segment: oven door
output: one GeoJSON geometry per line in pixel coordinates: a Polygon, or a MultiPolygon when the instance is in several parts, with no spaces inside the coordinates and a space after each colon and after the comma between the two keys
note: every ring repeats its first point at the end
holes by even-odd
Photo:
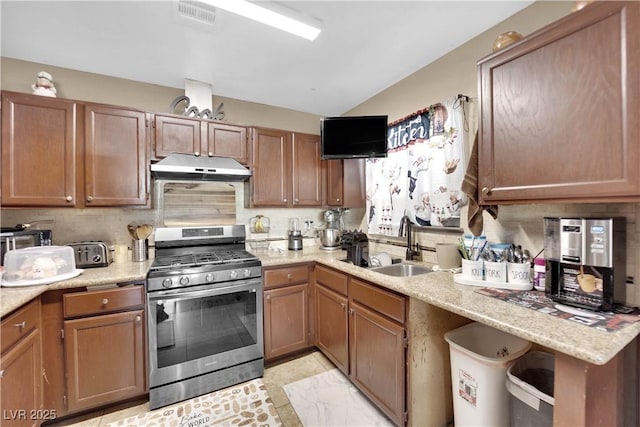
{"type": "Polygon", "coordinates": [[[187,289],[178,289],[148,293],[149,379],[151,388],[223,369],[251,361],[263,358],[263,331],[262,282],[261,277],[212,285],[205,285],[187,289]]]}

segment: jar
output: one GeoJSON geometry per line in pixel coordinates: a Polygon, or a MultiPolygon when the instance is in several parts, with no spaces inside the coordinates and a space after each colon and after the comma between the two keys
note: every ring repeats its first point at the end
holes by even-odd
{"type": "Polygon", "coordinates": [[[545,259],[539,257],[534,259],[534,268],[533,285],[535,290],[541,291],[545,291],[545,259]]]}
{"type": "Polygon", "coordinates": [[[250,233],[268,233],[270,229],[270,219],[261,215],[257,215],[250,219],[250,233]]]}

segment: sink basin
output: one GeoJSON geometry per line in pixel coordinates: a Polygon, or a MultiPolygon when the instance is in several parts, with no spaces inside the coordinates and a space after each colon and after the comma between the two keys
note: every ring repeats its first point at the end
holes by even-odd
{"type": "Polygon", "coordinates": [[[376,272],[387,275],[391,276],[404,277],[409,277],[428,273],[433,271],[429,268],[415,265],[411,264],[401,263],[399,264],[394,264],[386,266],[372,268],[369,270],[376,272]]]}

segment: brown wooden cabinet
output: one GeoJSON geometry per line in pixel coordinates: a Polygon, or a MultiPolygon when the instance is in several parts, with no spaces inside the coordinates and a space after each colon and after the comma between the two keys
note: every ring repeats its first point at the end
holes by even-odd
{"type": "Polygon", "coordinates": [[[146,389],[145,354],[145,333],[144,286],[132,286],[130,287],[65,294],[63,298],[64,312],[64,346],[66,366],[67,406],[69,413],[104,405],[144,394],[146,389]]]}
{"type": "Polygon", "coordinates": [[[146,128],[146,115],[143,111],[9,92],[2,93],[2,205],[16,207],[58,206],[63,207],[122,206],[140,206],[149,204],[148,142],[146,128]]]}
{"type": "Polygon", "coordinates": [[[142,206],[148,203],[149,195],[147,117],[146,112],[96,104],[85,104],[84,181],[85,185],[84,204],[88,206],[142,206]]]}
{"type": "Polygon", "coordinates": [[[640,201],[640,73],[640,2],[593,2],[586,7],[528,36],[521,41],[478,62],[480,105],[479,176],[480,200],[483,204],[546,202],[563,203],[621,201],[640,201]]]}
{"type": "Polygon", "coordinates": [[[43,361],[46,378],[44,385],[44,408],[54,410],[59,417],[67,416],[81,411],[108,405],[143,395],[147,392],[145,299],[144,286],[136,285],[121,287],[114,286],[107,289],[93,290],[79,288],[49,291],[42,295],[43,337],[43,361]]]}
{"type": "Polygon", "coordinates": [[[0,328],[2,337],[2,353],[0,363],[0,396],[2,412],[2,426],[38,426],[42,422],[56,418],[56,412],[49,410],[45,411],[43,407],[42,384],[42,363],[40,321],[40,302],[39,298],[27,304],[2,320],[0,328]]]}
{"type": "Polygon", "coordinates": [[[326,178],[325,204],[328,206],[343,206],[344,202],[344,183],[343,179],[344,175],[343,171],[344,167],[343,160],[324,160],[323,165],[326,170],[326,178]]]}
{"type": "Polygon", "coordinates": [[[269,360],[312,347],[313,343],[310,325],[311,320],[310,309],[310,265],[304,265],[271,269],[264,269],[264,332],[265,360],[269,360]]]}
{"type": "Polygon", "coordinates": [[[272,129],[254,128],[251,131],[251,168],[254,174],[250,179],[250,193],[247,199],[251,206],[280,207],[299,207],[322,206],[323,202],[323,171],[320,156],[320,141],[319,136],[272,129]]]}
{"type": "Polygon", "coordinates": [[[207,120],[174,115],[154,114],[155,140],[155,158],[160,159],[174,152],[201,155],[231,157],[243,164],[248,164],[247,147],[247,131],[245,127],[207,120]]]}
{"type": "Polygon", "coordinates": [[[406,297],[381,288],[373,284],[346,275],[338,271],[318,265],[316,269],[316,346],[344,373],[397,425],[403,425],[406,421],[406,326],[407,306],[406,297]]]}

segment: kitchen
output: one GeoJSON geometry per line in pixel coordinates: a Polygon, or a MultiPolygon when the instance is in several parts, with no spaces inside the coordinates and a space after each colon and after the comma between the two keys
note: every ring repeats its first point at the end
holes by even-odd
{"type": "MultiPolygon", "coordinates": [[[[475,61],[487,54],[497,34],[515,28],[526,34],[571,12],[572,2],[556,4],[536,3],[530,9],[518,14],[447,55],[438,61],[352,110],[348,114],[365,114],[389,111],[390,117],[399,117],[452,94],[461,92],[472,95],[477,93],[475,61]],[[422,90],[414,90],[425,85],[421,80],[439,82],[422,90]],[[430,99],[425,99],[418,93],[429,93],[430,99]],[[452,69],[469,70],[452,74],[452,69]],[[410,86],[409,90],[403,89],[404,85],[410,86]],[[421,79],[428,74],[430,79],[421,79]]],[[[38,209],[2,210],[2,224],[17,224],[26,220],[55,218],[55,236],[66,237],[76,240],[98,238],[125,245],[129,240],[126,230],[127,223],[139,221],[152,221],[155,225],[162,222],[161,214],[158,210],[108,209],[58,209],[38,209]],[[104,227],[97,236],[91,225],[99,221],[104,227]]],[[[494,222],[487,217],[485,232],[492,240],[519,241],[530,247],[542,247],[542,216],[565,215],[569,214],[620,215],[627,217],[630,224],[635,224],[639,216],[638,205],[634,203],[621,204],[513,205],[501,206],[498,220],[494,222]]],[[[159,87],[151,87],[117,79],[94,76],[97,80],[91,79],[91,100],[118,105],[130,105],[155,111],[165,111],[167,100],[175,98],[181,91],[159,87]],[[139,105],[126,99],[129,92],[141,94],[135,98],[156,100],[157,104],[139,105]],[[97,92],[95,85],[104,88],[104,93],[97,92]]],[[[263,105],[251,105],[238,101],[223,99],[229,111],[255,111],[256,115],[248,118],[228,116],[230,121],[312,133],[317,133],[317,117],[285,110],[278,119],[265,123],[260,121],[271,109],[263,105]]],[[[3,58],[2,69],[2,89],[29,92],[25,87],[25,76],[34,76],[42,68],[49,69],[58,81],[83,82],[84,73],[3,58]]],[[[279,235],[284,235],[287,227],[286,219],[293,216],[310,219],[321,223],[321,209],[271,209],[266,213],[273,221],[272,225],[279,235]]],[[[634,242],[638,242],[638,231],[630,225],[627,259],[629,276],[638,277],[637,253],[634,242]]],[[[419,243],[433,248],[437,242],[455,240],[459,234],[419,232],[415,234],[419,243]]],[[[237,223],[248,224],[251,217],[258,213],[265,213],[265,209],[245,209],[243,191],[237,190],[237,223]]],[[[359,228],[364,212],[362,208],[355,208],[346,214],[347,228],[359,228]]],[[[86,99],[89,87],[78,87],[75,95],[71,87],[65,88],[70,98],[86,99]]],[[[635,283],[629,283],[627,291],[627,303],[639,304],[635,283]]],[[[425,259],[434,263],[433,253],[426,252],[425,259]]],[[[470,121],[474,121],[475,112],[469,112],[470,121]]],[[[399,248],[401,256],[404,250],[399,248]]]]}

